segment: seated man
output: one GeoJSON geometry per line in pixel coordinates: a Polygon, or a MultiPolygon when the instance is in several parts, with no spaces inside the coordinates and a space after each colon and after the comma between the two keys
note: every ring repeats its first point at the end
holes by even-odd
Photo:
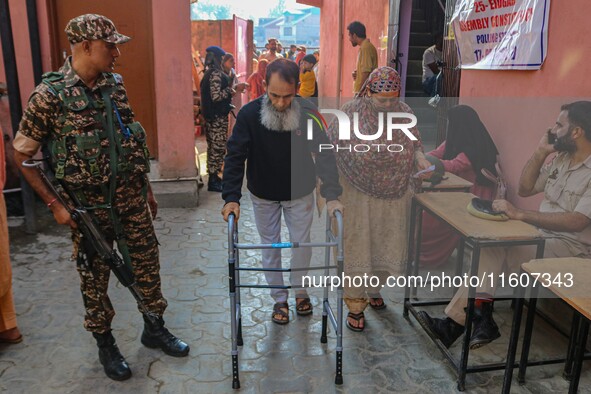
{"type": "MultiPolygon", "coordinates": [[[[539,211],[528,211],[517,208],[505,200],[495,200],[492,205],[495,210],[505,212],[509,218],[520,220],[535,226],[546,239],[544,258],[569,257],[591,258],[591,101],[579,101],[563,106],[553,129],[544,135],[522,172],[519,184],[519,195],[525,197],[545,192],[539,211]],[[558,152],[551,162],[544,165],[548,155],[558,152]]],[[[464,332],[465,314],[464,309],[467,304],[468,288],[461,287],[445,310],[447,319],[432,318],[424,311],[419,312],[419,321],[449,348],[464,332]]],[[[470,349],[480,348],[501,336],[492,315],[492,303],[496,288],[487,283],[476,289],[473,329],[470,341],[470,349]]],[[[480,258],[479,275],[492,273],[497,278],[501,272],[517,272],[521,264],[535,258],[535,247],[529,246],[506,248],[482,248],[480,258]]]]}
{"type": "Polygon", "coordinates": [[[422,84],[424,92],[428,94],[431,98],[436,95],[440,86],[437,86],[437,76],[440,70],[437,62],[441,62],[443,58],[442,52],[443,46],[443,37],[440,33],[435,36],[435,44],[425,50],[423,55],[422,66],[423,70],[422,79],[422,84]]]}

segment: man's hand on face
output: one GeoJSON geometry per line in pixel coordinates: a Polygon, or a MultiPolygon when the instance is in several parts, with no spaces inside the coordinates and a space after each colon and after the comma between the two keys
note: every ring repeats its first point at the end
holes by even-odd
{"type": "Polygon", "coordinates": [[[238,220],[240,216],[240,206],[238,203],[234,202],[230,202],[226,204],[225,204],[221,212],[223,218],[227,223],[230,214],[233,213],[235,216],[235,221],[239,221],[238,220]]]}

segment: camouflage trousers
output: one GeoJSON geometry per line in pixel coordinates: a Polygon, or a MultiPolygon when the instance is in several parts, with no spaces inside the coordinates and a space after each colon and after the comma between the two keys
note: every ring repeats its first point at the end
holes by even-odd
{"type": "Polygon", "coordinates": [[[228,122],[229,124],[228,116],[217,116],[206,121],[207,160],[208,174],[218,174],[222,169],[223,162],[226,151],[226,147],[228,131],[228,122]]]}
{"type": "MultiPolygon", "coordinates": [[[[113,203],[114,208],[121,222],[122,232],[126,241],[137,286],[149,311],[159,316],[162,315],[167,306],[167,301],[163,298],[161,287],[158,243],[153,226],[150,212],[143,191],[145,181],[140,178],[128,182],[122,181],[118,185],[113,203]]],[[[98,333],[103,333],[109,330],[115,313],[107,292],[110,274],[110,267],[96,255],[88,262],[83,258],[85,251],[80,241],[81,237],[79,231],[73,229],[72,236],[74,247],[74,256],[78,262],[78,271],[80,276],[82,296],[86,313],[84,323],[86,330],[98,333]]],[[[109,213],[107,209],[97,209],[92,211],[103,233],[112,244],[115,238],[114,230],[109,213]]],[[[98,205],[106,202],[104,197],[99,191],[85,190],[84,194],[89,205],[98,205]]],[[[132,299],[132,294],[126,294],[132,299]]]]}

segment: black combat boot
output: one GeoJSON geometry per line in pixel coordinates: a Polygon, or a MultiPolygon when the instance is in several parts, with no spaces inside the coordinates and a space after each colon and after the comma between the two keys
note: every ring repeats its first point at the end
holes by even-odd
{"type": "Polygon", "coordinates": [[[222,192],[222,181],[217,174],[209,174],[208,185],[208,191],[217,192],[222,192]]]}
{"type": "Polygon", "coordinates": [[[434,334],[436,338],[440,339],[446,348],[449,348],[464,332],[464,326],[457,323],[449,317],[445,319],[433,318],[424,311],[418,311],[418,319],[421,325],[426,328],[434,334]]]}
{"type": "Polygon", "coordinates": [[[99,350],[99,359],[104,368],[105,373],[109,378],[118,381],[128,380],[132,374],[131,369],[118,349],[111,331],[107,332],[102,334],[93,333],[94,338],[96,339],[99,350]]]}
{"type": "Polygon", "coordinates": [[[480,308],[474,308],[473,331],[470,340],[470,349],[476,349],[485,345],[500,337],[499,329],[492,316],[493,308],[492,302],[483,302],[480,308]]]}
{"type": "Polygon", "coordinates": [[[188,355],[190,349],[189,345],[169,332],[164,326],[164,322],[162,318],[157,319],[156,323],[151,323],[144,315],[144,320],[145,324],[141,339],[142,344],[150,348],[159,348],[167,354],[174,357],[183,357],[188,355]]]}

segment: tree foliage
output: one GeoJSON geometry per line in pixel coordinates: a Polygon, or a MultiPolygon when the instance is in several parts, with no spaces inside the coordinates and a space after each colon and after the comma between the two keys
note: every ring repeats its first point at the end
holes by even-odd
{"type": "Polygon", "coordinates": [[[191,4],[191,20],[215,20],[232,19],[232,14],[229,5],[223,5],[215,4],[209,1],[200,1],[195,4],[191,4]]]}
{"type": "Polygon", "coordinates": [[[282,16],[285,11],[286,7],[285,4],[285,0],[279,0],[277,6],[276,6],[270,10],[269,17],[278,17],[282,16]]]}

